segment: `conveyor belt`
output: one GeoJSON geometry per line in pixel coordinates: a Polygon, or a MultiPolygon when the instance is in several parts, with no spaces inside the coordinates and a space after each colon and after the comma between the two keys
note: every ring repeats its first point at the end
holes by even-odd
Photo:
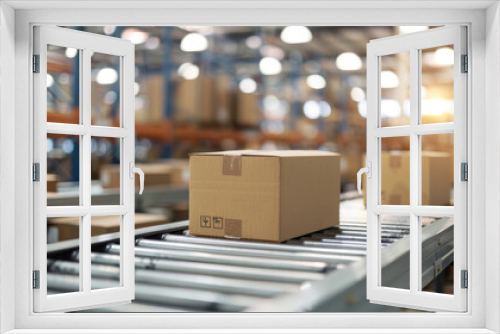
{"type": "MultiPolygon", "coordinates": [[[[361,312],[391,310],[387,307],[370,304],[366,299],[366,265],[365,258],[366,236],[365,212],[360,198],[344,200],[341,205],[341,221],[339,226],[294,239],[282,244],[197,237],[189,236],[187,221],[140,229],[136,231],[136,298],[132,304],[91,310],[95,312],[181,312],[185,311],[208,312],[231,312],[244,311],[261,312],[338,311],[345,312],[352,311],[361,312]]],[[[439,274],[434,264],[439,263],[441,270],[453,262],[453,220],[448,218],[427,220],[422,232],[423,278],[424,285],[430,283],[439,274]]],[[[408,221],[400,217],[394,217],[382,226],[382,244],[385,261],[383,266],[385,284],[393,284],[408,281],[407,262],[409,247],[409,230],[408,221]]],[[[77,290],[79,282],[77,240],[49,245],[48,287],[51,293],[77,290]]],[[[119,254],[118,233],[114,233],[92,238],[92,289],[116,286],[119,278],[119,254]]]]}

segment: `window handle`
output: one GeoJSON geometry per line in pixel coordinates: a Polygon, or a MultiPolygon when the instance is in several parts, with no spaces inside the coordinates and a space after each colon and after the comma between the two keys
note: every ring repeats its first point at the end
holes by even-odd
{"type": "Polygon", "coordinates": [[[144,188],[144,173],[141,169],[134,166],[134,162],[130,162],[129,165],[129,169],[130,173],[129,175],[131,179],[134,179],[134,173],[135,173],[139,174],[140,178],[140,189],[139,194],[142,195],[144,188]]]}
{"type": "Polygon", "coordinates": [[[371,162],[367,162],[367,167],[361,168],[357,173],[357,188],[359,193],[362,194],[362,181],[361,177],[363,173],[365,173],[367,174],[367,178],[371,178],[372,174],[371,173],[371,162]]]}

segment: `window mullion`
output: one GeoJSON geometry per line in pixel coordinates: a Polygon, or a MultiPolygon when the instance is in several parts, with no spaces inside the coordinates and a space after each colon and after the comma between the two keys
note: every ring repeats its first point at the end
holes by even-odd
{"type": "MultiPolygon", "coordinates": [[[[80,93],[82,125],[87,128],[91,126],[91,80],[90,76],[91,70],[91,60],[90,49],[86,48],[82,50],[83,57],[81,75],[81,89],[80,93]]],[[[81,260],[83,283],[83,291],[90,293],[91,288],[91,215],[89,211],[83,216],[81,226],[82,230],[80,242],[81,242],[82,256],[81,260]]],[[[82,136],[81,165],[80,167],[82,171],[81,187],[82,191],[81,197],[83,206],[90,208],[91,204],[91,134],[88,132],[82,136]]]]}
{"type": "MultiPolygon", "coordinates": [[[[421,190],[420,143],[419,136],[413,132],[418,125],[420,112],[419,107],[420,83],[419,72],[420,74],[419,51],[413,47],[410,51],[410,126],[411,130],[410,137],[410,208],[416,207],[421,201],[421,190]]],[[[421,263],[421,256],[419,244],[420,240],[419,233],[419,224],[420,218],[410,210],[410,290],[413,294],[418,291],[419,271],[419,263],[421,263]]]]}

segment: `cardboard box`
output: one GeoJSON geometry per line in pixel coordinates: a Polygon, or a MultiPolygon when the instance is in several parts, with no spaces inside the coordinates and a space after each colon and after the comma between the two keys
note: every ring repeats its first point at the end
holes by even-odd
{"type": "Polygon", "coordinates": [[[238,90],[236,97],[237,112],[236,117],[236,121],[237,125],[247,127],[256,127],[259,125],[260,117],[258,99],[258,95],[251,93],[244,93],[238,90]]]}
{"type": "Polygon", "coordinates": [[[342,153],[341,158],[341,172],[342,182],[351,183],[357,183],[357,173],[359,169],[363,167],[363,163],[362,158],[363,154],[356,152],[350,152],[348,153],[342,153]]]}
{"type": "MultiPolygon", "coordinates": [[[[162,185],[168,185],[172,183],[172,177],[171,170],[168,165],[162,164],[137,164],[136,167],[142,169],[145,175],[144,182],[144,187],[162,185]]],[[[120,188],[120,165],[106,165],[101,168],[100,174],[101,184],[103,188],[120,188]]],[[[139,177],[135,177],[135,188],[139,187],[139,177]]]]}
{"type": "Polygon", "coordinates": [[[215,120],[215,97],[216,93],[214,81],[214,78],[209,76],[201,76],[193,80],[186,80],[182,79],[175,84],[174,97],[174,109],[175,107],[174,118],[175,122],[180,123],[213,123],[215,120]]]}
{"type": "MultiPolygon", "coordinates": [[[[79,238],[79,217],[62,217],[58,218],[49,218],[47,222],[49,226],[58,228],[58,241],[61,241],[79,238]]],[[[91,235],[96,236],[109,233],[118,232],[120,229],[120,221],[119,216],[91,216],[91,235]]],[[[162,215],[147,214],[135,213],[135,227],[139,228],[163,224],[167,223],[167,219],[162,215]]]]}
{"type": "Polygon", "coordinates": [[[190,233],[194,235],[280,242],[330,227],[338,224],[339,217],[340,167],[340,155],[321,151],[231,151],[193,154],[190,158],[190,180],[189,203],[190,233]]]}
{"type": "Polygon", "coordinates": [[[232,78],[222,74],[220,74],[215,77],[215,110],[215,120],[217,124],[222,125],[230,125],[233,120],[233,115],[235,108],[235,93],[232,86],[232,78]]]}
{"type": "MultiPolygon", "coordinates": [[[[382,152],[381,161],[381,197],[382,205],[410,205],[410,155],[409,151],[391,151],[389,152],[382,152]]],[[[452,165],[452,158],[450,154],[445,152],[424,152],[422,154],[422,205],[450,205],[450,195],[452,187],[452,181],[449,174],[453,174],[450,165],[452,165]]],[[[364,203],[366,207],[366,177],[363,182],[363,191],[364,203]]]]}
{"type": "Polygon", "coordinates": [[[51,174],[47,174],[47,192],[57,192],[57,189],[58,179],[57,175],[51,174]]]}

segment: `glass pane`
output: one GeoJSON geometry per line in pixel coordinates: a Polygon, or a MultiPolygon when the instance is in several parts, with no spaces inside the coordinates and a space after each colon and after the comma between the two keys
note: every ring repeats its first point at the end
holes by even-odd
{"type": "Polygon", "coordinates": [[[421,71],[421,80],[422,84],[421,91],[421,124],[441,123],[454,121],[454,52],[453,45],[421,50],[421,62],[422,66],[421,71]]]}
{"type": "Polygon", "coordinates": [[[409,289],[410,252],[409,241],[410,232],[409,221],[409,216],[396,216],[380,215],[380,249],[381,259],[380,263],[381,267],[380,286],[403,289],[409,289]],[[389,246],[397,240],[400,242],[407,242],[408,246],[403,249],[401,248],[396,252],[389,246]],[[403,234],[405,241],[399,239],[403,234]]]}
{"type": "Polygon", "coordinates": [[[77,49],[48,45],[47,48],[47,122],[79,124],[79,93],[80,87],[79,83],[80,71],[80,53],[77,49]]]}
{"type": "Polygon", "coordinates": [[[454,178],[453,147],[454,134],[436,134],[434,135],[421,135],[422,155],[421,163],[422,177],[421,186],[422,192],[421,205],[427,205],[448,206],[453,205],[453,182],[454,178]]]}
{"type": "Polygon", "coordinates": [[[54,135],[48,134],[47,143],[47,206],[55,206],[80,205],[80,136],[66,135],[54,135]]]}
{"type": "MultiPolygon", "coordinates": [[[[112,242],[107,244],[94,246],[92,249],[91,262],[91,286],[93,290],[116,287],[121,286],[120,281],[120,240],[120,236],[119,236],[112,242]],[[103,264],[102,262],[97,259],[98,257],[108,250],[112,251],[117,262],[103,264]]],[[[101,236],[105,234],[113,233],[121,231],[121,216],[91,216],[91,233],[92,237],[101,236]]]]}
{"type": "Polygon", "coordinates": [[[79,240],[81,224],[81,217],[60,217],[56,218],[49,218],[47,221],[47,242],[48,246],[47,257],[47,286],[48,294],[56,294],[80,291],[80,264],[78,254],[79,248],[79,240]],[[53,252],[50,245],[59,241],[67,241],[72,239],[75,243],[75,252],[70,251],[62,253],[53,252]]]}
{"type": "Polygon", "coordinates": [[[454,231],[453,218],[429,217],[422,217],[421,220],[422,245],[421,243],[422,261],[422,291],[450,294],[454,294],[454,270],[453,266],[454,258],[454,245],[453,241],[454,231]],[[437,239],[434,237],[436,233],[434,229],[438,228],[442,231],[437,239]]]}
{"type": "Polygon", "coordinates": [[[91,201],[91,205],[121,205],[120,195],[121,175],[121,138],[96,137],[92,137],[91,142],[91,166],[92,180],[100,181],[101,187],[94,187],[92,191],[91,201]]]}
{"type": "Polygon", "coordinates": [[[409,137],[393,137],[391,138],[381,138],[381,145],[382,149],[381,156],[380,168],[381,180],[381,205],[410,205],[410,165],[409,142],[409,137]]]}
{"type": "Polygon", "coordinates": [[[120,57],[96,52],[92,54],[91,61],[91,111],[92,125],[109,126],[120,126],[120,85],[121,81],[120,74],[120,57]]]}
{"type": "Polygon", "coordinates": [[[380,81],[381,93],[381,101],[380,105],[381,111],[381,126],[395,126],[410,125],[410,116],[410,51],[380,57],[381,65],[380,81]]]}

